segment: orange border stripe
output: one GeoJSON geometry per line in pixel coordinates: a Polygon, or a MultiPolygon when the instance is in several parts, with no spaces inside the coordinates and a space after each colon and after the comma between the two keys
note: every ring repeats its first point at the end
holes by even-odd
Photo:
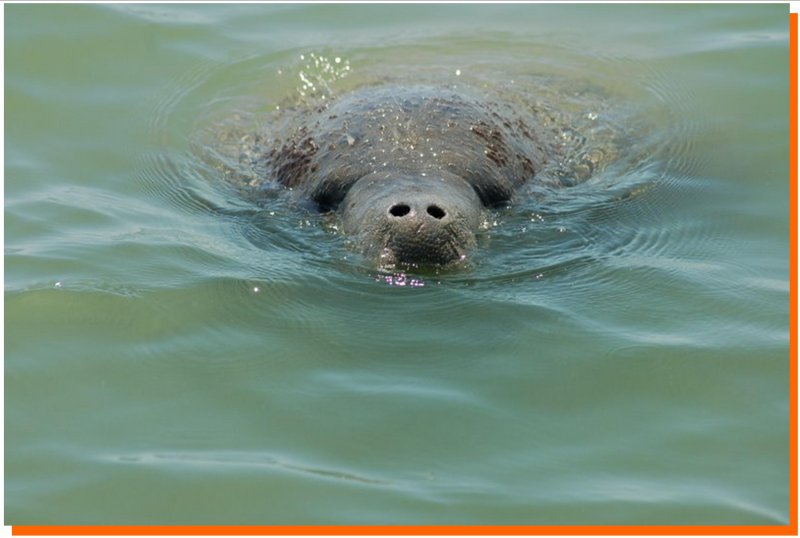
{"type": "Polygon", "coordinates": [[[789,428],[790,436],[790,521],[789,525],[763,526],[516,526],[12,526],[12,536],[95,536],[99,535],[122,536],[138,535],[197,536],[238,535],[242,536],[261,535],[333,535],[532,535],[769,535],[798,535],[798,432],[797,428],[798,412],[798,345],[797,336],[798,289],[797,285],[798,255],[798,44],[798,15],[790,12],[790,176],[789,180],[790,204],[790,420],[789,428]]]}
{"type": "Polygon", "coordinates": [[[111,527],[95,526],[32,526],[13,527],[13,536],[44,535],[238,535],[447,535],[666,535],[788,535],[797,534],[792,526],[633,526],[115,526],[111,527]]]}
{"type": "Polygon", "coordinates": [[[798,256],[798,88],[798,14],[790,12],[790,97],[789,101],[790,127],[790,370],[789,374],[790,384],[790,455],[790,525],[796,535],[798,528],[798,433],[797,429],[798,417],[798,336],[797,332],[798,314],[798,290],[797,286],[798,256]]]}

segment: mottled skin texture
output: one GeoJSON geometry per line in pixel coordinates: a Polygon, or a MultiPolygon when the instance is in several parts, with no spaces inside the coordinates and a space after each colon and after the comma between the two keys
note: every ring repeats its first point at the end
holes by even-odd
{"type": "Polygon", "coordinates": [[[472,94],[434,87],[374,87],[358,90],[334,102],[301,115],[286,138],[276,141],[265,157],[267,168],[282,185],[307,193],[322,211],[339,211],[345,232],[351,235],[366,255],[378,258],[380,265],[445,266],[462,261],[475,246],[475,235],[485,209],[509,203],[517,187],[535,176],[555,148],[548,148],[532,114],[472,94]]]}

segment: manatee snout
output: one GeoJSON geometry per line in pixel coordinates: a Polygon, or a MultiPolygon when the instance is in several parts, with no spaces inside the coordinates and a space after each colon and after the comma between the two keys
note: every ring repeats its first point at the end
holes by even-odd
{"type": "Polygon", "coordinates": [[[481,202],[471,186],[461,178],[447,173],[404,173],[380,172],[363,177],[353,185],[343,201],[341,213],[344,231],[355,238],[358,248],[369,257],[377,258],[380,265],[427,266],[447,266],[464,260],[477,243],[475,236],[483,209],[481,202]]]}

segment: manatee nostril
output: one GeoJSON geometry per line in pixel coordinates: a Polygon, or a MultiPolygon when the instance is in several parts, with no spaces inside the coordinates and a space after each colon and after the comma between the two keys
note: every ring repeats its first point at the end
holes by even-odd
{"type": "Polygon", "coordinates": [[[389,209],[389,213],[393,216],[397,217],[401,217],[407,215],[410,211],[410,207],[405,204],[396,204],[389,209]]]}
{"type": "Polygon", "coordinates": [[[436,219],[441,219],[445,217],[447,213],[443,209],[436,205],[429,205],[427,208],[427,213],[431,216],[436,219]]]}

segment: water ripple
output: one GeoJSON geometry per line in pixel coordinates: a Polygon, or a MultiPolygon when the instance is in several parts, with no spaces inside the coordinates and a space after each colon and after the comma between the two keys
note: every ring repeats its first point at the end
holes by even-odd
{"type": "Polygon", "coordinates": [[[378,486],[391,486],[392,482],[386,480],[373,478],[350,472],[294,463],[265,454],[257,453],[181,452],[145,452],[141,453],[132,453],[110,456],[108,460],[123,464],[153,466],[166,466],[170,467],[186,465],[203,467],[210,471],[218,467],[227,468],[238,468],[248,472],[279,470],[287,471],[310,475],[324,479],[378,486]]]}

